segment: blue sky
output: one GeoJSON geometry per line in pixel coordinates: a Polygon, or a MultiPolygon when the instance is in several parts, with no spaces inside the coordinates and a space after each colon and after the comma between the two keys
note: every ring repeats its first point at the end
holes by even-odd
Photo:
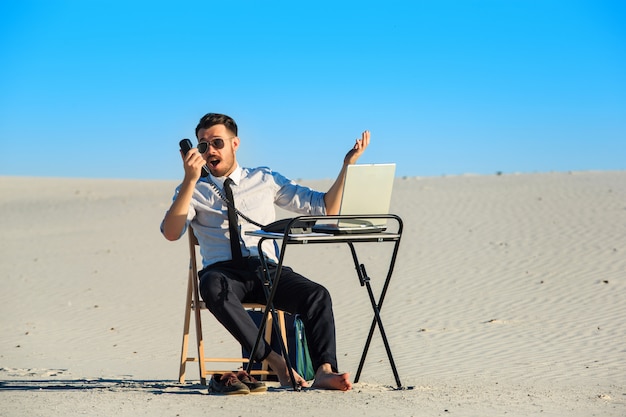
{"type": "Polygon", "coordinates": [[[332,178],[337,174],[345,153],[364,129],[372,131],[372,144],[360,162],[397,162],[397,176],[424,176],[582,170],[626,170],[626,3],[622,1],[531,0],[333,1],[99,1],[95,0],[55,1],[3,0],[0,4],[0,175],[159,179],[182,179],[178,140],[193,136],[198,119],[209,111],[232,115],[239,125],[242,144],[238,157],[243,166],[266,165],[294,179],[332,178]]]}

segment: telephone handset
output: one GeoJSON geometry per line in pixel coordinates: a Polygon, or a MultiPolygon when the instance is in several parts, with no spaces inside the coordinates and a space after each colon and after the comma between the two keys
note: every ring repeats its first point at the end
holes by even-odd
{"type": "MultiPolygon", "coordinates": [[[[189,150],[193,147],[192,142],[188,139],[184,138],[186,139],[182,139],[179,143],[180,148],[184,155],[186,155],[189,150]]],[[[202,168],[201,178],[202,177],[207,177],[209,174],[209,169],[205,164],[202,168]]]]}
{"type": "MultiPolygon", "coordinates": [[[[209,176],[209,169],[205,164],[202,168],[202,172],[201,177],[208,177],[208,182],[211,187],[216,193],[229,207],[233,208],[238,216],[260,228],[265,232],[284,233],[285,228],[292,219],[284,219],[278,220],[267,225],[263,225],[254,221],[242,213],[235,207],[231,203],[223,194],[221,191],[209,176]]],[[[291,228],[290,233],[294,234],[303,233],[310,233],[315,222],[310,222],[296,221],[291,228]]],[[[179,143],[181,151],[185,154],[193,147],[192,142],[188,139],[182,139],[179,143]]]]}

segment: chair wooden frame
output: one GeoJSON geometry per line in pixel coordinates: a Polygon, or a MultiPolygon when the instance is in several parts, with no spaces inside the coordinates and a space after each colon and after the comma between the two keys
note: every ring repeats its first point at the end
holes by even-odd
{"type": "MultiPolygon", "coordinates": [[[[239,357],[224,358],[212,357],[205,357],[203,331],[201,317],[201,310],[206,310],[206,305],[200,298],[196,249],[198,242],[190,226],[187,231],[188,237],[190,258],[189,262],[188,283],[186,296],[185,311],[179,373],[179,383],[185,383],[187,362],[198,362],[200,380],[201,384],[206,385],[208,375],[233,371],[233,369],[207,369],[205,364],[209,362],[216,363],[240,363],[240,367],[249,362],[249,358],[239,357]],[[197,357],[188,356],[189,344],[189,336],[192,313],[194,320],[196,336],[197,357]]],[[[268,375],[276,375],[269,368],[267,362],[263,361],[261,369],[251,370],[249,374],[258,375],[264,380],[268,375]]],[[[287,346],[284,312],[277,309],[279,329],[283,341],[287,346]]],[[[265,340],[271,340],[272,327],[272,315],[269,313],[265,328],[265,340]]],[[[253,303],[243,303],[245,309],[264,311],[266,305],[253,303]]]]}

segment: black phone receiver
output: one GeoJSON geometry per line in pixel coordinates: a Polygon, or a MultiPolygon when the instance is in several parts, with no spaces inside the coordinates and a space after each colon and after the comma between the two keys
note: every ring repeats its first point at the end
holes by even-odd
{"type": "MultiPolygon", "coordinates": [[[[189,139],[185,138],[186,139],[182,139],[179,143],[180,149],[183,153],[185,156],[189,150],[193,147],[192,143],[189,139]]],[[[202,177],[207,177],[210,173],[209,169],[205,164],[202,168],[201,178],[202,177]]]]}

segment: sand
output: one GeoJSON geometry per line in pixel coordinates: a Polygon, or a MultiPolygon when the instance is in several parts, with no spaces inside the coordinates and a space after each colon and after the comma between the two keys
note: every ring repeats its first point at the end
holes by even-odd
{"type": "MultiPolygon", "coordinates": [[[[468,416],[626,416],[626,171],[519,174],[396,179],[391,211],[404,219],[405,227],[396,268],[381,314],[404,389],[398,391],[378,331],[375,335],[360,381],[347,393],[309,390],[297,393],[272,385],[266,394],[231,397],[210,396],[199,382],[197,368],[190,363],[185,384],[177,383],[186,283],[187,241],[167,242],[160,234],[158,226],[171,200],[176,181],[149,181],[0,177],[0,416],[194,416],[215,413],[227,416],[325,415],[468,416]]],[[[332,293],[337,322],[339,366],[354,375],[373,314],[365,291],[358,283],[346,246],[334,245],[293,247],[287,255],[288,265],[327,286],[332,293]]],[[[377,295],[384,276],[390,246],[371,244],[359,249],[377,295]]],[[[204,317],[209,354],[224,355],[239,349],[207,313],[204,317]]],[[[325,190],[330,179],[303,182],[325,190]]]]}

